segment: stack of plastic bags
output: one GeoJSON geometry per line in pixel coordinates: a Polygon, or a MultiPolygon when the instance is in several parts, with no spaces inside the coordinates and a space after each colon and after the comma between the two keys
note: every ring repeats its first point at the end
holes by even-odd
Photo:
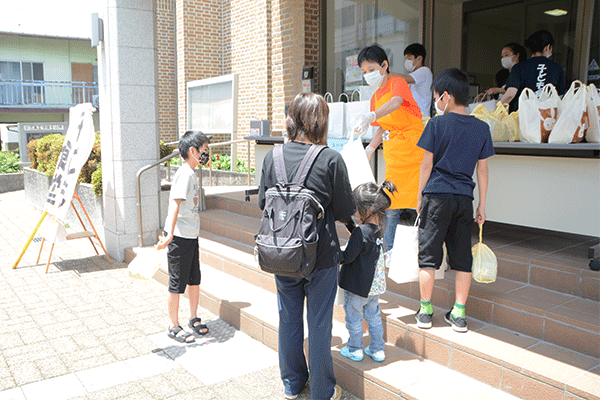
{"type": "Polygon", "coordinates": [[[524,142],[539,143],[554,143],[558,144],[577,143],[586,140],[587,142],[600,143],[600,96],[596,87],[592,84],[588,86],[579,81],[574,81],[570,88],[561,100],[554,86],[548,83],[542,90],[539,97],[530,89],[524,89],[519,98],[519,117],[520,140],[524,142]]]}
{"type": "Polygon", "coordinates": [[[470,114],[485,122],[489,125],[493,142],[510,142],[519,140],[519,127],[518,112],[508,113],[508,104],[504,104],[498,102],[495,110],[489,111],[482,103],[476,106],[470,114]]]}

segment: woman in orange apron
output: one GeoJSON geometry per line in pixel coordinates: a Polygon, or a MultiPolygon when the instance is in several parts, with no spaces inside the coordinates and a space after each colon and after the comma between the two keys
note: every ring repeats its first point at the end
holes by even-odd
{"type": "Polygon", "coordinates": [[[358,56],[358,63],[362,70],[366,81],[369,85],[379,87],[371,99],[371,112],[358,117],[354,129],[359,135],[363,135],[370,125],[379,127],[372,140],[366,149],[369,160],[376,148],[383,142],[383,154],[386,167],[385,179],[394,183],[398,191],[390,195],[392,204],[387,214],[387,227],[384,237],[388,251],[392,248],[397,224],[401,223],[401,214],[407,209],[416,207],[419,181],[420,166],[424,152],[416,145],[424,128],[421,117],[421,112],[413,97],[406,81],[399,77],[390,76],[389,69],[389,63],[385,51],[377,45],[373,45],[362,50],[358,56]],[[389,136],[384,138],[385,131],[389,131],[389,136]]]}

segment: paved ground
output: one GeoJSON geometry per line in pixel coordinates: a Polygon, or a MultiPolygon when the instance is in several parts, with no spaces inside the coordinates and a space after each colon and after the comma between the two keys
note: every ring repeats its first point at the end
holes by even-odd
{"type": "MultiPolygon", "coordinates": [[[[199,313],[212,332],[191,345],[181,345],[167,337],[166,288],[154,280],[145,281],[129,279],[125,264],[114,262],[110,265],[103,256],[96,256],[89,241],[82,239],[56,245],[48,274],[45,274],[45,262],[35,265],[40,242],[33,242],[15,271],[12,267],[41,214],[26,202],[23,191],[0,194],[0,400],[73,399],[281,399],[283,387],[279,378],[276,353],[203,309],[199,313]]],[[[186,301],[182,298],[181,323],[187,320],[186,301]]],[[[41,260],[47,260],[49,247],[45,245],[41,260]]],[[[308,387],[298,399],[309,399],[308,387]]],[[[357,399],[345,392],[343,399],[357,399]]]]}

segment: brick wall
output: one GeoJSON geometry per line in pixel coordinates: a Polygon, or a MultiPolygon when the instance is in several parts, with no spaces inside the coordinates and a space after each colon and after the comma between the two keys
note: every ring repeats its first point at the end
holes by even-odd
{"type": "Polygon", "coordinates": [[[157,76],[159,89],[158,96],[159,138],[166,142],[177,141],[177,93],[176,70],[175,22],[175,0],[156,0],[157,40],[157,76]]]}
{"type": "MultiPolygon", "coordinates": [[[[249,123],[251,119],[270,119],[273,132],[284,132],[285,107],[301,89],[300,74],[303,66],[315,66],[315,91],[318,91],[318,76],[321,0],[156,0],[161,3],[176,4],[176,68],[178,75],[177,83],[179,116],[177,122],[181,134],[187,129],[187,93],[186,84],[190,81],[232,73],[238,74],[238,102],[237,139],[249,135],[249,123]]],[[[246,161],[247,147],[241,144],[238,148],[238,157],[246,161]]],[[[167,18],[160,19],[157,12],[159,33],[167,18]]]]}

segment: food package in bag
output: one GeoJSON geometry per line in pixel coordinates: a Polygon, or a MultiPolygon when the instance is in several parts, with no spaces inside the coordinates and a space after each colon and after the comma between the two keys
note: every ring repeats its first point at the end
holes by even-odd
{"type": "Polygon", "coordinates": [[[588,130],[586,134],[586,140],[591,143],[600,143],[600,95],[597,88],[594,84],[590,84],[587,88],[587,94],[586,98],[588,118],[589,122],[589,126],[588,130]]]}
{"type": "Polygon", "coordinates": [[[485,122],[489,125],[492,138],[493,142],[504,142],[509,140],[509,138],[507,130],[507,126],[503,125],[500,119],[495,112],[491,112],[481,104],[476,106],[471,115],[485,122]]]}
{"type": "Polygon", "coordinates": [[[540,123],[541,143],[548,143],[549,137],[557,122],[559,115],[559,109],[561,106],[561,100],[553,84],[548,84],[543,88],[539,99],[538,106],[540,118],[540,123]]]}
{"type": "Polygon", "coordinates": [[[491,283],[496,280],[497,272],[497,258],[491,249],[486,245],[482,243],[482,232],[483,224],[479,224],[479,242],[472,247],[473,264],[472,265],[472,276],[474,280],[480,283],[491,283]]]}
{"type": "Polygon", "coordinates": [[[149,248],[140,248],[134,260],[130,262],[127,269],[128,271],[129,277],[139,279],[147,280],[153,277],[153,276],[162,265],[164,269],[167,269],[167,249],[158,250],[153,247],[149,248]]]}
{"type": "Polygon", "coordinates": [[[553,130],[548,140],[549,143],[564,143],[562,144],[582,142],[589,125],[586,99],[588,94],[586,87],[581,81],[574,81],[562,100],[562,110],[553,130]]]}

